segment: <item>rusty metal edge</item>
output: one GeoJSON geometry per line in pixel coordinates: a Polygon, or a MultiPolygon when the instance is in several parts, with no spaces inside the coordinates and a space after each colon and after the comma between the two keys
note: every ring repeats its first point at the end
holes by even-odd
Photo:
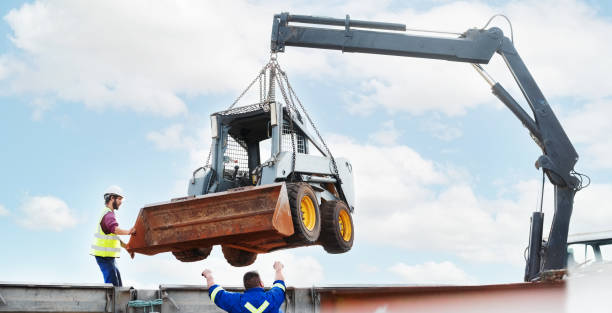
{"type": "Polygon", "coordinates": [[[459,292],[463,291],[504,290],[508,290],[542,288],[566,288],[565,280],[556,280],[558,281],[538,282],[531,282],[502,284],[480,285],[374,285],[352,286],[336,286],[314,287],[314,290],[322,294],[354,294],[369,293],[367,294],[377,293],[382,294],[386,293],[390,294],[395,293],[421,293],[454,291],[459,292]]]}
{"type": "Polygon", "coordinates": [[[294,234],[295,230],[294,230],[291,212],[287,190],[285,182],[284,184],[283,182],[279,194],[274,212],[272,223],[280,234],[284,236],[289,236],[294,234]]]}
{"type": "Polygon", "coordinates": [[[73,283],[42,283],[24,282],[4,281],[0,281],[0,287],[8,286],[13,287],[18,287],[41,288],[54,288],[67,289],[71,288],[94,289],[104,288],[107,289],[113,289],[114,287],[111,283],[97,284],[85,284],[81,283],[77,284],[73,283]]]}
{"type": "Polygon", "coordinates": [[[226,191],[212,193],[198,196],[194,197],[189,197],[177,198],[180,200],[171,201],[173,200],[147,204],[142,207],[147,208],[170,204],[175,204],[187,201],[191,201],[199,199],[214,197],[218,197],[223,196],[237,192],[241,192],[252,191],[260,189],[267,189],[271,187],[275,187],[280,186],[286,184],[283,182],[278,183],[274,183],[260,186],[255,186],[247,188],[245,187],[230,189],[226,191]]]}

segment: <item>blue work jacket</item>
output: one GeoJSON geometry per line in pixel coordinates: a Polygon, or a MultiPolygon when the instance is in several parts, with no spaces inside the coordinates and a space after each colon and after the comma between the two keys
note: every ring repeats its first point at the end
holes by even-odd
{"type": "Polygon", "coordinates": [[[269,291],[266,292],[263,288],[251,288],[242,293],[238,293],[225,291],[222,287],[216,284],[209,288],[209,295],[212,302],[222,309],[230,313],[278,313],[281,305],[285,299],[285,283],[281,280],[276,280],[269,291]]]}

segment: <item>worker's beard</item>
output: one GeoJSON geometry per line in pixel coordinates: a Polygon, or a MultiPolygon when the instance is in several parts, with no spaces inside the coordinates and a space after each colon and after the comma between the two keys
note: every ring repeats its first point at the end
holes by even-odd
{"type": "Polygon", "coordinates": [[[112,206],[114,210],[118,210],[119,209],[119,205],[118,207],[116,200],[113,200],[112,206]]]}

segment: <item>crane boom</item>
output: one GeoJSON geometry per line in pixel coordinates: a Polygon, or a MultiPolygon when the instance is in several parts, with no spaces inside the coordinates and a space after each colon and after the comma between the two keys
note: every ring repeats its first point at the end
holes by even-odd
{"type": "Polygon", "coordinates": [[[400,24],[353,20],[347,15],[345,19],[339,19],[282,13],[274,16],[271,40],[271,49],[273,53],[285,51],[285,47],[290,46],[336,50],[350,52],[402,56],[472,63],[489,83],[493,94],[503,102],[528,130],[543,152],[536,162],[536,168],[541,167],[555,188],[554,215],[547,242],[542,242],[543,212],[534,212],[532,216],[529,249],[524,280],[529,281],[543,278],[546,274],[565,270],[567,254],[566,249],[568,231],[575,193],[580,189],[580,181],[574,174],[574,166],[578,159],[578,155],[564,130],[538,86],[509,38],[505,37],[501,29],[494,27],[487,29],[469,29],[456,38],[428,36],[419,36],[390,31],[406,31],[405,25],[400,24]],[[532,112],[533,119],[500,84],[487,77],[480,64],[487,64],[495,53],[501,55],[523,94],[532,112]],[[344,28],[307,27],[290,23],[344,26],[344,28]],[[367,29],[378,29],[386,31],[365,30],[367,29]]]}

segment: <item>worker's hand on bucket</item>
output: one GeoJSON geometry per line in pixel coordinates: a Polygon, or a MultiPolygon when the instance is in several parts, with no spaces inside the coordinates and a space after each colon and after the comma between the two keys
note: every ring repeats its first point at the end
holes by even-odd
{"type": "Polygon", "coordinates": [[[281,271],[284,267],[284,265],[279,261],[275,261],[274,265],[273,266],[274,270],[277,271],[281,271]]]}
{"type": "Polygon", "coordinates": [[[136,232],[135,227],[133,227],[129,230],[129,234],[131,235],[134,235],[136,232]]]}

